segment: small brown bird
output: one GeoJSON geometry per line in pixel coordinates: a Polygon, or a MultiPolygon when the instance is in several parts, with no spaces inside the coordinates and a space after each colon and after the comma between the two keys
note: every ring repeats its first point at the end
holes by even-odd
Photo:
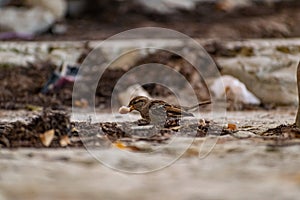
{"type": "Polygon", "coordinates": [[[204,105],[211,104],[211,101],[208,101],[202,102],[194,106],[190,107],[185,107],[181,106],[173,105],[161,100],[151,100],[148,98],[144,96],[137,96],[132,99],[129,103],[128,107],[130,112],[134,110],[138,111],[140,114],[144,123],[144,124],[148,124],[151,122],[154,124],[164,124],[167,118],[178,118],[186,116],[193,116],[193,114],[189,112],[188,111],[204,105]]]}

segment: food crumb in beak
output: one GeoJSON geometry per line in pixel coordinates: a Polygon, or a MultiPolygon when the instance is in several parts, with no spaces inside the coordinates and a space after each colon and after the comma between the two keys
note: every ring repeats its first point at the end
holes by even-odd
{"type": "Polygon", "coordinates": [[[129,107],[129,112],[133,111],[134,109],[134,107],[132,106],[129,107]]]}
{"type": "Polygon", "coordinates": [[[122,114],[126,114],[130,112],[131,110],[132,109],[126,106],[123,106],[119,108],[119,113],[122,114]]]}

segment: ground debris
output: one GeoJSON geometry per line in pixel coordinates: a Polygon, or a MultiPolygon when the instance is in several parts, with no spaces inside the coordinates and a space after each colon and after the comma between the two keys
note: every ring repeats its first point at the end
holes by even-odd
{"type": "Polygon", "coordinates": [[[60,142],[61,147],[65,147],[72,144],[71,143],[71,142],[68,136],[66,135],[65,135],[61,137],[59,142],[60,142]]]}
{"type": "Polygon", "coordinates": [[[46,133],[40,134],[40,139],[44,146],[49,147],[53,139],[54,139],[55,131],[56,130],[52,129],[51,130],[44,132],[46,133]]]}
{"type": "MultiPolygon", "coordinates": [[[[140,143],[131,143],[127,144],[123,142],[119,141],[117,141],[111,145],[114,147],[122,150],[123,150],[136,151],[144,151],[146,149],[151,149],[151,147],[148,143],[148,145],[143,145],[145,146],[138,144],[140,143]]],[[[146,142],[145,144],[147,144],[146,142]]]]}
{"type": "Polygon", "coordinates": [[[163,142],[169,139],[173,136],[190,137],[205,137],[209,135],[213,135],[217,136],[222,135],[232,134],[238,131],[237,129],[233,130],[227,127],[223,127],[212,122],[206,120],[204,125],[194,120],[193,121],[185,120],[181,122],[177,120],[170,120],[170,119],[166,121],[165,127],[158,128],[152,125],[141,126],[137,126],[134,122],[127,122],[113,123],[109,122],[101,123],[100,125],[104,133],[109,139],[110,141],[114,142],[122,140],[138,141],[145,141],[159,143],[163,142]]]}
{"type": "Polygon", "coordinates": [[[295,124],[291,124],[287,125],[283,124],[273,128],[269,129],[261,134],[261,136],[268,137],[274,137],[288,139],[295,139],[300,138],[300,128],[296,127],[296,125],[295,124]]]}
{"type": "Polygon", "coordinates": [[[126,134],[126,132],[119,127],[117,123],[114,123],[106,122],[104,123],[100,123],[100,125],[104,133],[108,138],[110,141],[114,142],[119,139],[121,138],[128,137],[132,137],[128,134],[126,134]]]}
{"type": "MultiPolygon", "coordinates": [[[[0,134],[0,147],[7,147],[11,148],[24,147],[34,147],[38,148],[47,147],[61,147],[60,141],[63,137],[70,136],[72,139],[72,127],[70,121],[69,115],[62,111],[44,110],[42,112],[24,122],[18,121],[10,123],[2,124],[0,125],[1,129],[0,134]]],[[[72,143],[72,146],[81,146],[81,141],[72,143]]]]}
{"type": "MultiPolygon", "coordinates": [[[[289,141],[294,138],[300,138],[300,130],[293,125],[282,125],[274,129],[270,129],[264,133],[250,134],[251,132],[238,128],[236,124],[230,124],[224,125],[218,124],[212,120],[198,119],[167,119],[166,123],[164,127],[159,127],[152,125],[140,125],[136,122],[104,122],[100,123],[80,122],[71,122],[68,114],[64,111],[60,111],[45,109],[42,111],[37,112],[25,121],[7,122],[0,123],[0,147],[8,148],[27,147],[35,147],[39,148],[52,147],[58,148],[67,147],[77,147],[106,148],[110,148],[114,146],[113,144],[123,144],[129,148],[139,142],[143,142],[152,145],[158,145],[167,143],[172,137],[199,137],[230,135],[238,139],[255,139],[259,141],[289,141]]],[[[114,147],[123,147],[118,145],[114,147]]]]}

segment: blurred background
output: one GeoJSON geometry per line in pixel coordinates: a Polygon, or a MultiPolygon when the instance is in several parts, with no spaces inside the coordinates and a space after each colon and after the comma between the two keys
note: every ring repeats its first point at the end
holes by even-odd
{"type": "Polygon", "coordinates": [[[177,0],[132,0],[128,1],[124,0],[55,0],[51,1],[43,0],[1,0],[0,3],[1,8],[0,13],[0,39],[7,40],[97,40],[106,38],[121,31],[137,27],[154,26],[164,27],[174,29],[194,37],[237,39],[244,38],[270,38],[297,37],[300,33],[299,22],[300,18],[299,14],[300,2],[296,0],[187,0],[183,1],[177,0]]]}
{"type": "MultiPolygon", "coordinates": [[[[295,106],[298,102],[297,96],[295,72],[300,52],[300,43],[296,38],[300,36],[300,1],[296,0],[153,0],[50,0],[0,0],[0,41],[12,41],[12,43],[0,42],[0,64],[1,70],[0,88],[2,92],[0,102],[0,108],[7,109],[13,109],[26,108],[28,104],[59,109],[63,106],[72,106],[72,90],[77,70],[91,50],[96,46],[95,42],[103,40],[123,31],[141,27],[161,27],[179,31],[201,41],[200,43],[215,61],[221,74],[226,76],[219,80],[213,80],[209,83],[203,81],[202,77],[196,76],[193,67],[182,58],[163,51],[149,52],[138,52],[126,55],[126,59],[120,59],[107,69],[97,88],[96,97],[96,106],[101,109],[109,108],[111,93],[118,79],[130,69],[136,66],[147,63],[160,63],[170,66],[184,75],[196,91],[199,101],[209,99],[211,94],[220,97],[226,95],[229,104],[228,109],[234,110],[270,108],[283,105],[295,106]],[[42,41],[42,43],[21,43],[24,41],[42,41]],[[225,91],[218,88],[222,88],[222,80],[225,85],[225,91]]],[[[140,36],[133,36],[123,48],[119,42],[112,43],[99,58],[107,60],[138,45],[137,39],[147,39],[147,34],[140,36]]],[[[170,100],[175,99],[166,88],[153,84],[142,86],[149,96],[170,100]]],[[[165,40],[161,43],[166,46],[173,45],[171,41],[165,40]]],[[[185,55],[192,55],[198,60],[197,52],[189,52],[185,55]]],[[[126,99],[120,100],[120,104],[126,104],[129,100],[128,94],[126,99]]],[[[78,102],[78,106],[87,106],[88,102],[78,102]]],[[[183,50],[185,45],[175,47],[183,50]]]]}

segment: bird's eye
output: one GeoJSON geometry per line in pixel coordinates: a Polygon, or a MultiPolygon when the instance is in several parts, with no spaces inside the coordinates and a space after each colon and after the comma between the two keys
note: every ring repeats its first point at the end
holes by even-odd
{"type": "Polygon", "coordinates": [[[144,101],[142,100],[138,100],[133,103],[134,104],[142,103],[144,101]]]}

